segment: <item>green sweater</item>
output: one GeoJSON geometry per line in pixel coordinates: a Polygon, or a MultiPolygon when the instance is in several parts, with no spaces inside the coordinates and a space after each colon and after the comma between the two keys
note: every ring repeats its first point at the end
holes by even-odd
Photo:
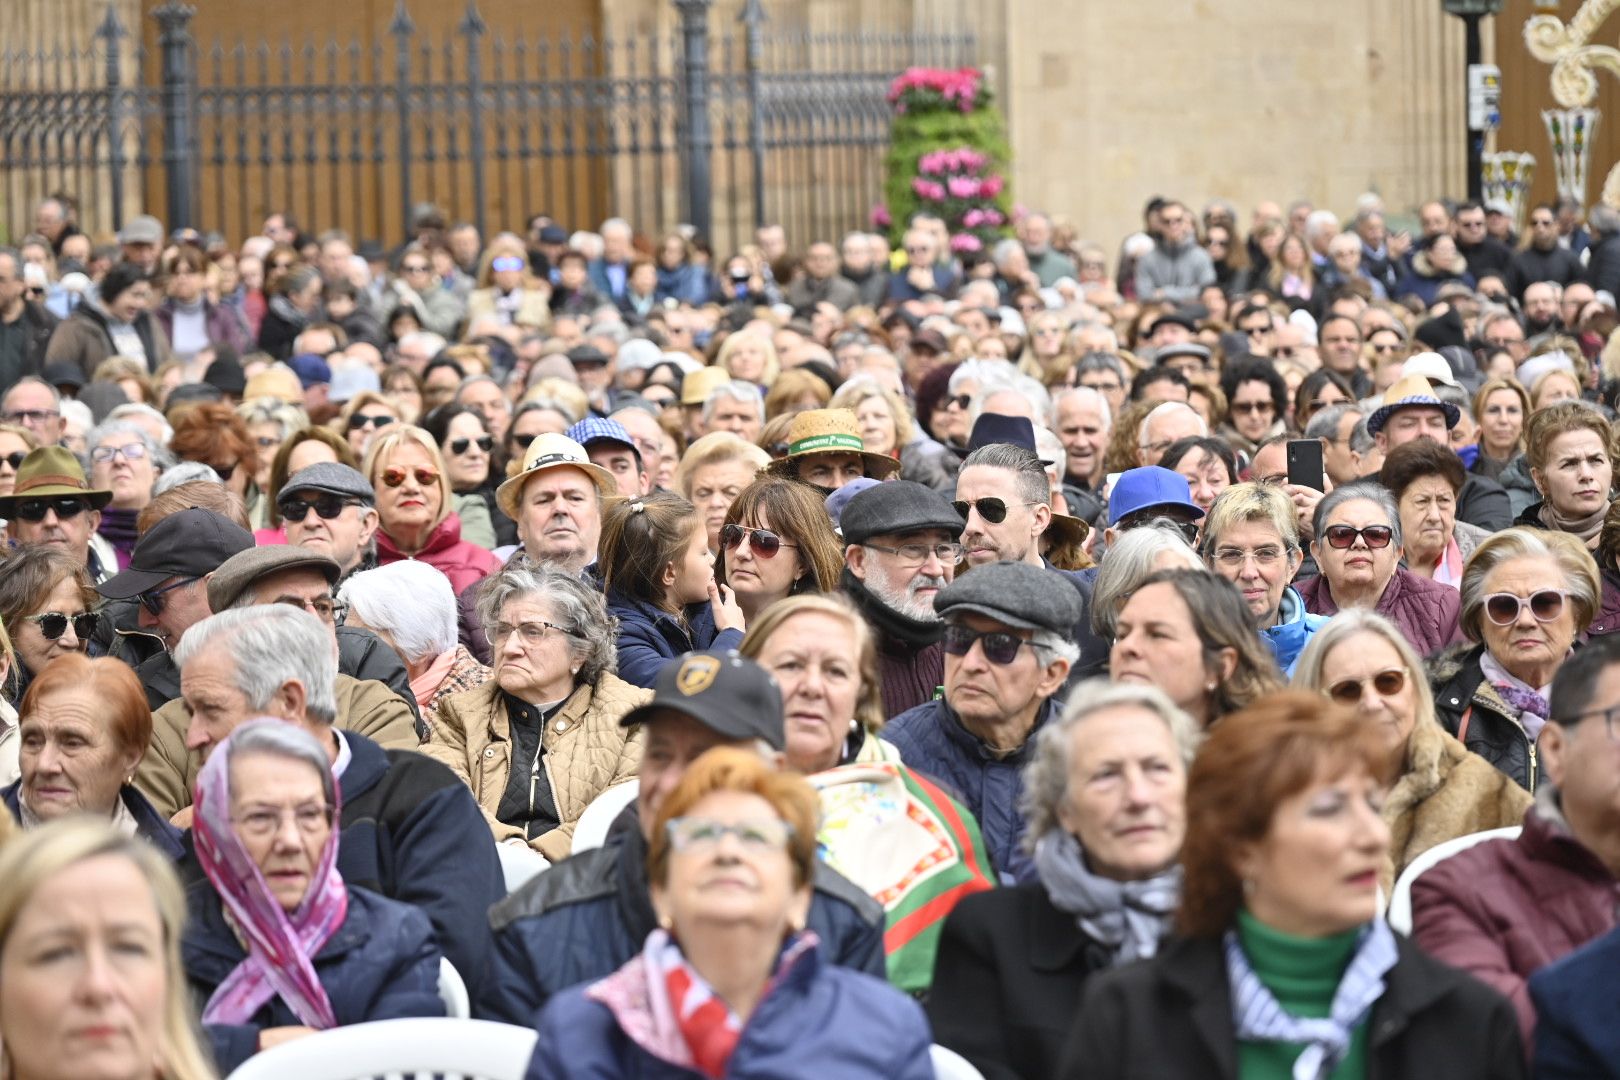
{"type": "MultiPolygon", "coordinates": [[[[1290,936],[1262,924],[1243,909],[1238,914],[1238,938],[1253,971],[1286,1011],[1301,1018],[1327,1018],[1335,991],[1355,952],[1360,932],[1356,930],[1326,938],[1312,939],[1290,936]]],[[[1238,1074],[1241,1080],[1292,1080],[1292,1064],[1305,1047],[1300,1043],[1238,1042],[1238,1074]]],[[[1357,1026],[1348,1054],[1331,1074],[1331,1080],[1362,1080],[1367,1074],[1367,1024],[1357,1026]]]]}

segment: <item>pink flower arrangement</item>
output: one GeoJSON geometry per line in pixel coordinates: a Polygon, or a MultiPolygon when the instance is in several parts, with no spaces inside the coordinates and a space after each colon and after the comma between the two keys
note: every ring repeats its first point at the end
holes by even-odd
{"type": "Polygon", "coordinates": [[[893,226],[893,219],[891,211],[885,203],[879,202],[871,210],[871,223],[874,229],[885,230],[893,226]]]}
{"type": "Polygon", "coordinates": [[[966,114],[984,105],[988,99],[988,90],[983,84],[982,73],[973,67],[957,69],[910,68],[891,83],[887,98],[899,113],[922,109],[953,109],[966,114]]]}
{"type": "Polygon", "coordinates": [[[983,249],[984,243],[979,237],[970,232],[960,232],[952,235],[949,242],[950,249],[954,252],[959,253],[976,252],[983,249]]]}

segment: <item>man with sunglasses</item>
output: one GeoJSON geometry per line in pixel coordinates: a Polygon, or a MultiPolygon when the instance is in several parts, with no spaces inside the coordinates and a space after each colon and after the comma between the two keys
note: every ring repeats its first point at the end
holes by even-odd
{"type": "MultiPolygon", "coordinates": [[[[1450,446],[1449,432],[1459,421],[1460,409],[1436,396],[1429,382],[1421,376],[1402,377],[1385,392],[1381,405],[1368,417],[1367,428],[1382,456],[1395,447],[1419,438],[1428,438],[1444,446],[1450,446]]],[[[1456,519],[1495,532],[1510,528],[1513,516],[1506,490],[1497,482],[1474,472],[1468,472],[1457,498],[1456,519]]],[[[1376,473],[1366,478],[1377,480],[1376,473]]]]}
{"type": "Polygon", "coordinates": [[[333,560],[340,568],[339,584],[353,573],[376,566],[375,538],[379,522],[373,487],[359,471],[337,462],[320,462],[295,472],[281,488],[277,506],[289,544],[302,547],[333,560]]]}
{"type": "Polygon", "coordinates": [[[1035,869],[1021,842],[1026,824],[1019,808],[1031,737],[1060,709],[1059,692],[1080,652],[1069,635],[1083,612],[1079,596],[1056,571],[1012,561],[974,568],[936,595],[933,607],[944,622],[944,694],[889,721],[883,736],[898,749],[909,766],[940,779],[957,792],[978,820],[995,870],[1004,881],[1031,881],[1035,869]]]}
{"type": "Polygon", "coordinates": [[[91,488],[77,459],[67,448],[47,446],[30,451],[18,467],[13,493],[0,499],[0,516],[8,521],[11,538],[21,545],[48,545],[60,548],[85,567],[93,583],[105,582],[117,572],[117,557],[110,544],[97,533],[101,519],[100,510],[111,501],[112,491],[91,488]]]}

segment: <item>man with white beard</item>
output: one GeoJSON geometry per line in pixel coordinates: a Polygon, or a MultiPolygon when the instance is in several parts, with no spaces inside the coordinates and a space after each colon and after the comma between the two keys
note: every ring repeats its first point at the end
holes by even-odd
{"type": "Polygon", "coordinates": [[[934,609],[934,596],[953,580],[955,567],[963,552],[958,540],[966,524],[947,499],[931,487],[908,481],[890,481],[873,486],[851,498],[839,518],[846,546],[841,589],[861,613],[874,633],[885,717],[892,717],[934,698],[943,680],[943,622],[934,609]]]}

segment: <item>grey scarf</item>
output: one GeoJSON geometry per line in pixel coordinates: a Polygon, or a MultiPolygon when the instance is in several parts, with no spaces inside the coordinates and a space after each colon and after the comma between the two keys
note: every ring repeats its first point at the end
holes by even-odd
{"type": "Polygon", "coordinates": [[[1084,854],[1076,837],[1060,829],[1050,830],[1037,841],[1033,859],[1040,880],[1056,908],[1076,916],[1081,931],[1113,952],[1113,966],[1154,956],[1163,937],[1169,932],[1170,921],[1179,900],[1182,872],[1179,863],[1155,877],[1137,881],[1118,881],[1096,875],[1086,866],[1084,854]]]}

